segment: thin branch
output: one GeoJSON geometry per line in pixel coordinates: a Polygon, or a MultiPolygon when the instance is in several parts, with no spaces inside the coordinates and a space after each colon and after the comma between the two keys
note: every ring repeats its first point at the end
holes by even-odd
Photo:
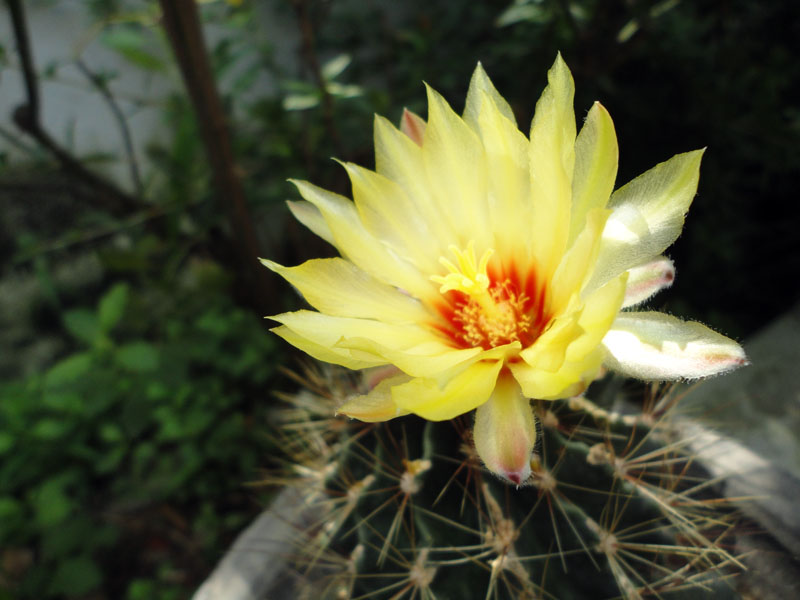
{"type": "Polygon", "coordinates": [[[114,213],[127,213],[141,206],[137,200],[113,184],[90,171],[52,138],[42,127],[40,119],[40,109],[41,105],[36,73],[33,61],[30,41],[27,30],[22,0],[6,0],[11,17],[14,36],[20,59],[26,92],[26,103],[16,107],[13,113],[13,121],[21,130],[31,136],[54,156],[64,170],[94,188],[100,194],[92,195],[92,199],[114,213]]]}
{"type": "Polygon", "coordinates": [[[258,263],[257,258],[260,254],[251,216],[246,201],[243,186],[238,174],[224,113],[206,51],[196,0],[159,0],[163,17],[163,26],[175,55],[195,112],[198,126],[201,133],[217,191],[217,199],[227,214],[232,232],[232,242],[235,248],[246,279],[248,294],[253,305],[262,311],[272,312],[277,306],[277,296],[265,269],[258,263]]]}
{"type": "MultiPolygon", "coordinates": [[[[26,264],[42,256],[90,244],[125,231],[141,226],[147,226],[153,221],[187,209],[186,203],[178,206],[165,207],[159,206],[152,206],[142,211],[125,217],[118,222],[93,229],[80,231],[79,237],[74,238],[70,233],[57,240],[40,244],[31,251],[16,257],[10,262],[14,267],[26,264]]],[[[19,185],[3,183],[0,186],[0,192],[24,192],[30,190],[30,186],[23,184],[19,185]]],[[[197,205],[202,202],[198,200],[191,204],[197,205]]],[[[40,191],[42,187],[40,184],[36,186],[40,191]]]]}
{"type": "Polygon", "coordinates": [[[92,85],[96,88],[108,105],[119,127],[128,164],[132,183],[138,197],[143,199],[144,189],[133,145],[130,129],[126,118],[124,114],[104,79],[89,69],[83,60],[79,58],[74,63],[92,85]]]}
{"type": "Polygon", "coordinates": [[[9,130],[4,127],[0,126],[0,138],[3,138],[7,142],[28,155],[35,159],[42,159],[41,153],[37,147],[29,145],[25,142],[17,135],[15,135],[9,130]]]}
{"type": "Polygon", "coordinates": [[[40,102],[37,82],[33,64],[30,42],[25,21],[24,11],[20,0],[7,0],[7,4],[12,17],[12,25],[18,51],[23,68],[23,75],[27,97],[28,109],[32,114],[38,116],[40,106],[40,102]]]}

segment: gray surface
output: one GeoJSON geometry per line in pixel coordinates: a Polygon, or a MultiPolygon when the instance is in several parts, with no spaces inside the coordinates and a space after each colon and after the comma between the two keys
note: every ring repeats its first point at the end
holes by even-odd
{"type": "Polygon", "coordinates": [[[752,337],[744,346],[752,365],[727,375],[708,380],[696,385],[681,403],[679,410],[707,427],[738,441],[761,458],[800,479],[800,304],[752,337]]]}
{"type": "Polygon", "coordinates": [[[295,488],[285,488],[273,501],[269,509],[265,511],[247,528],[239,536],[212,573],[194,595],[192,600],[287,600],[294,598],[293,573],[291,558],[298,530],[302,525],[305,513],[302,496],[295,488]]]}
{"type": "Polygon", "coordinates": [[[738,534],[736,552],[741,555],[748,570],[741,578],[742,597],[763,600],[786,600],[800,597],[800,304],[756,334],[745,346],[751,365],[736,372],[695,385],[681,402],[679,410],[693,420],[684,422],[683,435],[693,440],[693,449],[713,476],[723,478],[722,488],[725,497],[742,499],[736,505],[753,524],[738,534]]]}

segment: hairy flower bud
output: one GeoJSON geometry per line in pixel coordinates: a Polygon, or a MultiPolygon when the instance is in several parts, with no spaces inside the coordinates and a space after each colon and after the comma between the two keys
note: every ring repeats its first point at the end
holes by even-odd
{"type": "Polygon", "coordinates": [[[510,372],[502,372],[498,378],[493,394],[488,401],[477,408],[473,435],[476,451],[489,470],[516,485],[523,484],[531,474],[530,459],[536,440],[536,425],[530,401],[523,395],[519,385],[510,372]]]}

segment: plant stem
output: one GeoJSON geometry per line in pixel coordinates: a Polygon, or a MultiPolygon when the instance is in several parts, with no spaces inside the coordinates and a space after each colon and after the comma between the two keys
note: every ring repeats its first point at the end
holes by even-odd
{"type": "Polygon", "coordinates": [[[243,186],[238,174],[231,143],[226,124],[226,119],[206,51],[198,10],[194,0],[159,0],[162,11],[164,28],[177,61],[194,109],[217,191],[218,201],[228,217],[237,258],[243,266],[248,300],[259,310],[271,313],[277,305],[277,299],[265,269],[260,266],[257,259],[260,254],[250,212],[246,202],[243,186]]]}

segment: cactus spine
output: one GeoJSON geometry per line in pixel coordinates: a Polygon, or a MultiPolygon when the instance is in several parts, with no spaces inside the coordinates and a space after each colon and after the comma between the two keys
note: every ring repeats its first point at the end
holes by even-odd
{"type": "Polygon", "coordinates": [[[446,422],[427,422],[411,416],[371,425],[332,415],[349,395],[363,392],[363,384],[341,371],[310,369],[299,379],[307,389],[283,398],[287,405],[277,414],[286,469],[273,480],[300,488],[312,519],[299,533],[293,553],[301,580],[296,597],[321,598],[442,599],[545,599],[736,598],[730,578],[741,565],[726,549],[726,538],[733,528],[734,516],[714,494],[712,486],[670,427],[670,416],[678,396],[668,388],[652,386],[639,413],[621,414],[608,409],[620,390],[613,379],[592,386],[597,405],[584,397],[554,402],[533,402],[539,423],[539,440],[531,461],[532,477],[518,489],[493,477],[481,467],[471,442],[469,416],[446,422]]]}

